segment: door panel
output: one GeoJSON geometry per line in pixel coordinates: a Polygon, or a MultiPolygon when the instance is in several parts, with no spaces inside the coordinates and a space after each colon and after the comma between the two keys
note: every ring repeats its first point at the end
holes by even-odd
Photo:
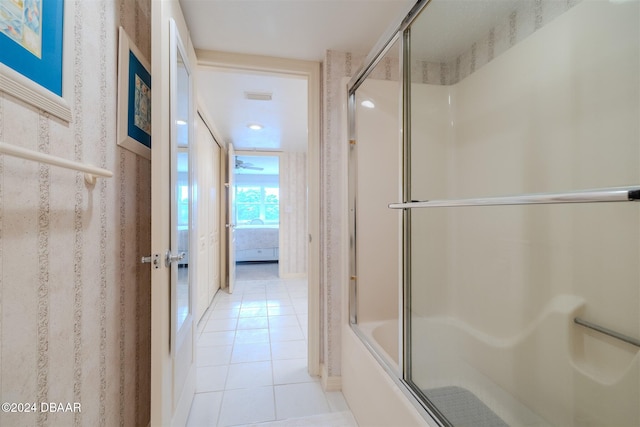
{"type": "Polygon", "coordinates": [[[228,176],[227,191],[227,232],[228,252],[227,256],[228,264],[228,292],[232,294],[235,283],[236,269],[235,244],[235,229],[236,225],[235,216],[235,161],[236,157],[233,145],[229,143],[227,156],[227,172],[228,176]]]}
{"type": "Polygon", "coordinates": [[[179,34],[188,35],[186,24],[177,1],[152,2],[152,69],[153,81],[152,112],[152,210],[151,245],[154,258],[160,261],[152,264],[151,323],[151,426],[185,425],[195,390],[194,313],[190,270],[194,262],[193,240],[190,236],[192,205],[193,201],[190,156],[194,109],[192,80],[189,65],[195,61],[195,51],[185,49],[179,34]]]}
{"type": "Polygon", "coordinates": [[[171,329],[172,337],[170,346],[173,356],[173,397],[176,404],[176,412],[174,420],[182,419],[184,407],[189,407],[196,388],[190,377],[195,377],[195,334],[193,310],[193,275],[190,267],[195,259],[192,242],[192,165],[193,93],[191,71],[187,54],[182,40],[173,20],[170,20],[170,51],[171,63],[170,85],[171,114],[170,121],[172,132],[170,147],[171,151],[172,197],[171,214],[171,250],[167,257],[167,263],[171,270],[171,329]]]}
{"type": "Polygon", "coordinates": [[[219,192],[220,178],[220,149],[209,128],[202,116],[199,113],[196,122],[197,157],[193,160],[196,162],[198,195],[198,211],[196,229],[198,240],[197,293],[196,300],[196,322],[199,322],[220,286],[220,253],[219,248],[220,242],[219,235],[220,207],[219,192]]]}
{"type": "Polygon", "coordinates": [[[221,286],[221,260],[220,251],[221,247],[220,230],[220,209],[221,205],[220,194],[220,187],[221,183],[220,176],[220,172],[221,148],[215,142],[213,145],[213,155],[211,160],[212,168],[212,179],[209,202],[210,206],[210,213],[209,220],[211,233],[210,240],[211,242],[210,247],[211,253],[210,258],[213,259],[209,295],[209,303],[213,300],[214,295],[221,286]]]}

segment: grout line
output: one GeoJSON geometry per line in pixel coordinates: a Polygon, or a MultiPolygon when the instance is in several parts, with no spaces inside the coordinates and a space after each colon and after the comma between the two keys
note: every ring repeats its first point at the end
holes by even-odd
{"type": "MultiPolygon", "coordinates": [[[[274,421],[281,421],[276,404],[276,391],[273,348],[272,331],[280,330],[295,326],[286,323],[280,326],[275,326],[275,317],[295,316],[297,326],[303,333],[302,340],[277,341],[278,344],[294,341],[301,341],[306,344],[308,340],[301,316],[307,317],[308,313],[300,313],[297,307],[293,302],[293,298],[300,300],[307,297],[306,293],[300,291],[300,282],[269,279],[264,286],[256,286],[256,280],[241,282],[236,286],[236,292],[232,295],[225,294],[217,295],[208,309],[209,313],[203,323],[198,339],[201,339],[204,333],[233,331],[234,336],[231,346],[231,353],[226,364],[215,366],[223,366],[227,369],[221,392],[222,396],[215,420],[215,426],[220,424],[225,394],[231,390],[227,389],[231,367],[243,363],[251,363],[268,362],[270,367],[271,389],[274,421]],[[244,303],[249,304],[264,304],[266,310],[268,341],[263,343],[237,343],[241,344],[269,344],[269,359],[262,361],[252,361],[232,363],[233,352],[235,348],[238,330],[246,331],[255,329],[238,329],[240,316],[240,311],[244,303]],[[269,315],[268,300],[275,298],[267,293],[268,283],[282,288],[277,292],[283,292],[287,297],[286,301],[290,304],[282,307],[289,307],[292,313],[287,309],[285,314],[269,315]],[[224,321],[231,318],[236,319],[235,328],[223,331],[206,331],[209,322],[224,321]],[[213,318],[215,310],[238,310],[237,316],[225,318],[213,318]],[[222,301],[240,304],[238,308],[222,307],[218,306],[222,301]]],[[[335,412],[331,405],[329,398],[323,389],[323,396],[329,411],[327,414],[335,412]]],[[[301,384],[296,382],[277,385],[282,386],[301,384]]],[[[244,316],[247,318],[264,316],[244,316]]]]}

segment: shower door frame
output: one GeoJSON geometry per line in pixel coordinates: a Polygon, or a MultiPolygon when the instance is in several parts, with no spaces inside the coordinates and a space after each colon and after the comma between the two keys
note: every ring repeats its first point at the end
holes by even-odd
{"type": "Polygon", "coordinates": [[[410,44],[410,26],[431,0],[417,0],[404,17],[390,27],[366,58],[363,66],[347,83],[347,134],[349,147],[348,152],[348,206],[349,216],[348,220],[349,234],[349,292],[348,311],[350,327],[413,405],[424,418],[442,427],[452,426],[440,412],[424,395],[421,391],[406,379],[411,369],[410,285],[411,259],[410,223],[411,209],[403,209],[401,254],[402,260],[401,266],[402,276],[402,297],[400,302],[399,331],[402,338],[402,353],[399,359],[399,371],[392,367],[386,359],[369,342],[369,338],[358,328],[358,309],[357,298],[358,294],[357,247],[357,225],[356,221],[357,207],[357,177],[356,92],[395,43],[399,42],[399,75],[402,80],[401,120],[403,169],[402,174],[402,187],[404,203],[410,202],[410,181],[411,171],[410,156],[404,155],[410,148],[410,113],[409,115],[411,85],[409,48],[410,44]]]}
{"type": "MultiPolygon", "coordinates": [[[[515,196],[449,200],[439,200],[419,202],[411,198],[411,158],[405,153],[410,153],[411,143],[411,60],[410,56],[411,36],[411,25],[431,0],[418,0],[401,21],[391,28],[366,58],[363,66],[347,84],[347,105],[349,152],[348,167],[349,239],[349,322],[351,328],[412,403],[426,419],[442,427],[451,425],[441,412],[411,380],[411,208],[544,204],[617,202],[640,201],[640,186],[601,188],[561,193],[533,194],[522,194],[515,196]],[[402,169],[402,203],[391,202],[390,208],[403,209],[401,254],[402,258],[402,295],[399,332],[402,339],[402,351],[398,372],[380,355],[364,333],[359,330],[357,298],[358,294],[356,201],[357,202],[356,92],[396,41],[400,43],[400,77],[402,81],[402,113],[401,122],[403,157],[402,169]]],[[[633,345],[639,346],[639,340],[575,317],[574,322],[633,345]]]]}

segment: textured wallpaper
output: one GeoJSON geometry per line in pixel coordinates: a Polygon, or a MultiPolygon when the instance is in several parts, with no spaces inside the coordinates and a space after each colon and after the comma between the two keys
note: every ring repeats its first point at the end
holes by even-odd
{"type": "MultiPolygon", "coordinates": [[[[480,38],[460,52],[452,52],[455,59],[447,62],[438,63],[423,61],[416,59],[412,61],[411,70],[411,78],[413,82],[441,85],[452,85],[459,82],[496,58],[501,54],[528,37],[580,2],[582,0],[535,0],[516,3],[517,7],[507,16],[492,27],[480,38]]],[[[455,32],[455,23],[451,23],[452,32],[455,32]]],[[[418,40],[411,43],[425,43],[418,40]]],[[[428,7],[424,13],[429,13],[428,7]]]]}
{"type": "Polygon", "coordinates": [[[289,278],[302,278],[307,276],[307,249],[308,241],[306,181],[307,183],[307,157],[305,152],[284,152],[280,156],[281,217],[280,229],[281,233],[280,252],[280,277],[289,278]]]}
{"type": "Polygon", "coordinates": [[[150,162],[116,145],[117,62],[118,27],[121,23],[143,53],[150,55],[150,0],[90,1],[75,2],[68,0],[65,33],[68,43],[64,72],[66,77],[64,96],[72,110],[72,123],[64,123],[0,92],[0,141],[113,170],[114,178],[101,180],[89,187],[80,173],[0,155],[0,393],[2,402],[35,403],[35,413],[0,412],[0,425],[65,425],[120,426],[147,425],[149,420],[150,360],[150,275],[148,267],[139,264],[139,257],[150,251],[150,162]]]}

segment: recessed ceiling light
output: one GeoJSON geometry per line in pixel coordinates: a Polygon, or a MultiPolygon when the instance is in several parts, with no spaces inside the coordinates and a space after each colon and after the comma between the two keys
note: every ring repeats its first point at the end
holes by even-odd
{"type": "Polygon", "coordinates": [[[186,121],[182,120],[176,120],[176,124],[179,125],[186,125],[187,123],[186,121]]]}
{"type": "Polygon", "coordinates": [[[366,108],[371,108],[369,109],[375,108],[375,104],[370,100],[365,100],[363,101],[362,101],[361,105],[366,108]]]}
{"type": "Polygon", "coordinates": [[[255,123],[251,123],[253,124],[248,124],[247,127],[252,130],[259,130],[263,129],[263,126],[259,124],[255,123]]]}

